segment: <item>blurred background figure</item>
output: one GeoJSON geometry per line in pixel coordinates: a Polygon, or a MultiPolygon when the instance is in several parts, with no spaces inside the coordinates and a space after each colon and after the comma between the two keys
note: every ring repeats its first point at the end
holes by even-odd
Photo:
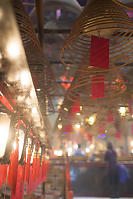
{"type": "Polygon", "coordinates": [[[108,162],[108,174],[109,186],[111,198],[119,198],[119,173],[117,161],[117,154],[115,150],[114,151],[113,146],[111,142],[108,142],[107,145],[107,150],[104,157],[104,160],[108,162]]]}
{"type": "Polygon", "coordinates": [[[82,150],[81,148],[81,144],[78,144],[78,146],[76,150],[75,150],[73,155],[76,156],[85,156],[85,154],[82,150]]]}

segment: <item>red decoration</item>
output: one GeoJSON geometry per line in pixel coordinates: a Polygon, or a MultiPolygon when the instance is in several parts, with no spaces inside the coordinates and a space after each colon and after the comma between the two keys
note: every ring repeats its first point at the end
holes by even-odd
{"type": "Polygon", "coordinates": [[[80,98],[78,96],[77,99],[74,103],[73,101],[72,108],[72,114],[74,114],[78,112],[80,112],[80,98]]]}
{"type": "Polygon", "coordinates": [[[92,142],[92,135],[89,135],[88,138],[89,141],[92,142]]]}
{"type": "Polygon", "coordinates": [[[3,169],[1,164],[0,167],[0,189],[2,186],[3,180],[2,182],[3,175],[2,177],[3,171],[2,172],[3,169]]]}
{"type": "Polygon", "coordinates": [[[5,107],[6,105],[6,108],[12,112],[14,112],[13,108],[10,104],[6,97],[3,95],[1,95],[0,98],[0,100],[5,107]]]}
{"type": "Polygon", "coordinates": [[[14,152],[11,153],[10,160],[9,170],[8,179],[8,183],[11,189],[11,194],[13,194],[14,196],[16,189],[17,177],[18,161],[18,141],[16,138],[16,149],[12,151],[14,152]]]}
{"type": "Polygon", "coordinates": [[[98,76],[94,76],[92,80],[91,87],[91,95],[93,99],[98,98],[104,98],[105,94],[105,90],[104,79],[104,75],[96,75],[98,76]]]}
{"type": "Polygon", "coordinates": [[[23,199],[24,195],[24,191],[25,179],[25,165],[21,166],[21,165],[18,166],[17,175],[17,181],[16,188],[16,192],[11,194],[11,199],[23,199]]]}
{"type": "Polygon", "coordinates": [[[102,38],[94,36],[91,37],[91,42],[90,57],[90,65],[93,66],[97,67],[102,68],[108,69],[109,65],[109,39],[102,38]]]}
{"type": "Polygon", "coordinates": [[[115,135],[116,139],[120,139],[121,137],[120,132],[121,131],[117,130],[115,135]]]}
{"type": "Polygon", "coordinates": [[[64,82],[60,84],[67,90],[71,85],[71,83],[67,83],[67,81],[68,81],[72,82],[73,78],[73,77],[68,78],[68,80],[65,76],[61,76],[60,79],[64,82]],[[65,82],[66,82],[66,83],[65,84],[65,82]]]}

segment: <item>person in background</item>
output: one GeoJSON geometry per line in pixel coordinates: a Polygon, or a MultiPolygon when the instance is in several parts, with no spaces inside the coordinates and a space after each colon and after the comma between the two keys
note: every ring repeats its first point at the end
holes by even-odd
{"type": "Polygon", "coordinates": [[[110,189],[111,198],[119,198],[119,171],[117,161],[117,154],[115,150],[114,151],[113,146],[111,142],[108,142],[107,145],[107,150],[104,157],[104,160],[108,162],[108,177],[110,189]]]}
{"type": "Polygon", "coordinates": [[[76,156],[85,156],[85,153],[81,150],[81,146],[82,145],[78,144],[78,148],[77,149],[74,153],[73,155],[76,156]]]}

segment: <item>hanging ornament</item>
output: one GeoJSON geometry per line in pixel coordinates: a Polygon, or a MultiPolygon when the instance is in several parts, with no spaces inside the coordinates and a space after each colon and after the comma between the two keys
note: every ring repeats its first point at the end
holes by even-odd
{"type": "MultiPolygon", "coordinates": [[[[77,70],[87,72],[88,70],[93,72],[95,67],[95,72],[107,71],[124,66],[133,62],[133,44],[132,35],[133,25],[132,21],[128,16],[124,10],[117,4],[110,0],[93,0],[85,6],[80,16],[73,27],[71,32],[62,49],[60,53],[60,58],[63,64],[77,70]],[[94,66],[90,64],[91,48],[92,39],[96,36],[98,40],[98,36],[101,43],[98,48],[100,50],[92,56],[97,57],[97,53],[103,57],[102,54],[106,57],[106,50],[104,50],[108,47],[104,44],[104,39],[109,41],[109,66],[104,67],[100,68],[94,66]]],[[[100,66],[102,63],[100,60],[100,66]]],[[[108,59],[105,61],[108,62],[108,59]]]]}

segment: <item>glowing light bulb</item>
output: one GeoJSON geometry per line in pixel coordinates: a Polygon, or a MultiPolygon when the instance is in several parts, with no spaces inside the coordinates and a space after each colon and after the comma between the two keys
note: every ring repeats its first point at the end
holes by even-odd
{"type": "Polygon", "coordinates": [[[89,153],[90,152],[90,148],[86,148],[86,153],[89,153]]]}
{"type": "Polygon", "coordinates": [[[75,124],[75,128],[80,129],[80,124],[75,124]]]}
{"type": "Polygon", "coordinates": [[[120,106],[119,111],[121,115],[121,116],[125,116],[126,114],[126,107],[121,107],[120,106]]]}
{"type": "Polygon", "coordinates": [[[78,112],[75,114],[78,116],[80,116],[80,113],[78,112]]]}
{"type": "Polygon", "coordinates": [[[62,125],[60,122],[58,125],[58,129],[61,130],[63,126],[62,125]]]}
{"type": "Polygon", "coordinates": [[[63,109],[66,111],[68,111],[68,109],[66,108],[63,109]]]}
{"type": "Polygon", "coordinates": [[[93,125],[95,123],[96,119],[96,115],[94,114],[92,115],[88,118],[85,120],[87,121],[89,125],[93,125]]]}

